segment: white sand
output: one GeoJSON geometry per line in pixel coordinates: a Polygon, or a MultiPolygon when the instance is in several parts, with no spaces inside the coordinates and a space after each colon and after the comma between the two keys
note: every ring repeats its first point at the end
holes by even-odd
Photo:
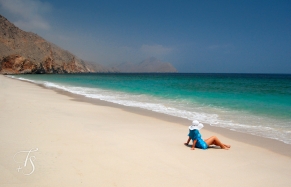
{"type": "MultiPolygon", "coordinates": [[[[134,113],[118,108],[106,106],[99,106],[84,102],[76,102],[69,96],[58,94],[54,90],[44,89],[34,84],[11,79],[0,75],[0,146],[1,150],[0,159],[0,187],[13,186],[38,186],[87,186],[122,186],[126,187],[133,186],[176,186],[261,186],[291,186],[291,158],[275,153],[263,148],[254,146],[224,137],[220,134],[216,134],[222,141],[232,145],[231,150],[212,149],[204,150],[196,149],[192,151],[182,144],[187,140],[188,129],[184,125],[134,113]],[[38,151],[30,153],[26,167],[23,166],[27,153],[20,153],[15,156],[22,163],[16,163],[12,158],[18,151],[27,151],[38,147],[38,151]],[[35,171],[29,175],[23,175],[32,171],[34,166],[35,171]],[[19,166],[23,168],[18,171],[19,166]],[[31,157],[35,155],[35,160],[31,157]],[[32,159],[33,167],[30,161],[32,159]]],[[[214,134],[202,128],[201,133],[205,138],[214,134]]]]}

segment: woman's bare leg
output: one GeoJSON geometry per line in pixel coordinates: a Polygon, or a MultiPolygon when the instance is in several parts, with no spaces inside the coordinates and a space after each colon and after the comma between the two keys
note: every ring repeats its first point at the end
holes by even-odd
{"type": "Polygon", "coordinates": [[[223,149],[228,149],[231,147],[228,145],[226,145],[221,142],[216,136],[213,136],[205,140],[206,144],[209,146],[214,144],[215,145],[219,146],[223,149]]]}

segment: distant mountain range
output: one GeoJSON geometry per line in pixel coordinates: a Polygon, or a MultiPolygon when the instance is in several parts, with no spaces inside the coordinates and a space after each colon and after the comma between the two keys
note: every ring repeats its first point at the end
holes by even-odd
{"type": "Polygon", "coordinates": [[[151,58],[147,59],[138,64],[130,63],[129,62],[120,64],[114,67],[108,67],[95,63],[83,61],[85,60],[80,59],[71,53],[47,41],[36,34],[30,32],[26,32],[20,29],[10,22],[4,17],[0,15],[0,73],[5,74],[25,74],[48,73],[79,73],[98,72],[102,73],[109,72],[135,72],[139,73],[144,72],[178,72],[170,63],[165,63],[158,60],[159,59],[151,58]]]}
{"type": "Polygon", "coordinates": [[[170,63],[166,63],[159,60],[153,57],[145,60],[138,64],[129,62],[122,63],[115,67],[121,72],[125,72],[127,73],[134,72],[139,73],[143,72],[147,73],[154,72],[158,73],[173,72],[177,72],[177,71],[170,63]]]}

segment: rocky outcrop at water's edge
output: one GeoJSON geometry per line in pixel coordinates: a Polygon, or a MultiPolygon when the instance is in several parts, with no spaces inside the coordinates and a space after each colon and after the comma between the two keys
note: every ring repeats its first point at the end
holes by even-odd
{"type": "Polygon", "coordinates": [[[41,37],[36,34],[29,32],[23,31],[7,20],[7,19],[0,15],[0,73],[5,74],[17,74],[40,73],[76,73],[95,72],[94,69],[89,67],[86,63],[69,52],[64,50],[57,46],[47,41],[41,37]]]}

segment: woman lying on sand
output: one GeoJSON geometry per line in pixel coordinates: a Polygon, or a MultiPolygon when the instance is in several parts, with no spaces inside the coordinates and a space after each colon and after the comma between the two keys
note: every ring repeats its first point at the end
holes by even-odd
{"type": "Polygon", "coordinates": [[[196,120],[195,119],[190,127],[189,125],[189,133],[188,135],[189,137],[186,143],[184,143],[184,145],[188,145],[191,139],[193,140],[193,144],[191,150],[194,150],[195,148],[195,147],[203,149],[207,149],[210,145],[214,145],[219,146],[223,149],[227,150],[232,146],[225,144],[224,144],[215,136],[213,136],[207,139],[203,140],[199,131],[199,130],[204,127],[202,123],[201,123],[196,120]]]}

